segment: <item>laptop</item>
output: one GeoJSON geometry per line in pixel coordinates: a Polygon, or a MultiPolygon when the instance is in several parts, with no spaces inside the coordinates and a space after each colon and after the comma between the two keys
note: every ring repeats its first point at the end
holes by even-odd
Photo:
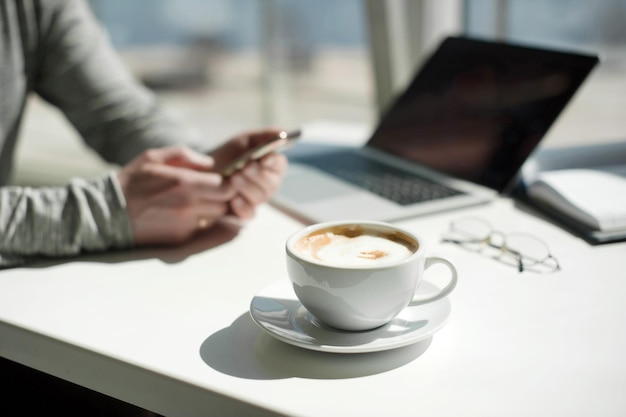
{"type": "Polygon", "coordinates": [[[588,75],[598,62],[598,57],[594,55],[545,49],[462,37],[450,37],[445,39],[426,61],[405,90],[387,110],[365,145],[360,147],[348,147],[329,144],[300,142],[287,151],[290,166],[281,186],[272,201],[274,205],[303,220],[313,222],[337,220],[346,218],[389,221],[490,202],[498,195],[509,193],[517,183],[518,171],[588,75]]]}

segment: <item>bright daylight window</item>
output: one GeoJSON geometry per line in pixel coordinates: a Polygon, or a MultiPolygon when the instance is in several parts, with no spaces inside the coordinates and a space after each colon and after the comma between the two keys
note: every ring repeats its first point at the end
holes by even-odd
{"type": "MultiPolygon", "coordinates": [[[[543,146],[558,146],[623,140],[626,123],[622,113],[626,106],[626,25],[626,0],[376,0],[89,0],[97,17],[108,32],[112,42],[136,76],[154,90],[167,107],[204,132],[208,142],[219,142],[243,130],[272,126],[291,128],[319,120],[331,120],[372,127],[377,120],[380,103],[392,98],[410,77],[415,64],[446,35],[462,33],[489,39],[503,39],[535,45],[598,52],[603,60],[549,131],[543,146]]],[[[35,183],[41,180],[42,163],[56,163],[59,169],[45,169],[59,174],[57,179],[45,174],[45,181],[64,183],[69,175],[92,174],[102,169],[98,157],[85,158],[86,149],[76,149],[80,142],[50,109],[34,99],[25,123],[18,156],[21,162],[16,182],[35,183]]]]}
{"type": "Polygon", "coordinates": [[[373,86],[367,44],[366,18],[361,0],[319,0],[314,2],[303,0],[158,0],[91,0],[91,5],[99,19],[107,29],[114,44],[137,77],[154,90],[163,102],[218,141],[242,130],[272,125],[291,128],[313,120],[330,119],[369,124],[374,112],[373,86]]]}

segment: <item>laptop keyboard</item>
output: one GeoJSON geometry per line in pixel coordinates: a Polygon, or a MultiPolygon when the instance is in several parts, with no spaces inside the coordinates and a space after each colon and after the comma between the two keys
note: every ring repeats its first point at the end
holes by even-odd
{"type": "Polygon", "coordinates": [[[444,198],[463,194],[459,191],[416,175],[378,162],[353,152],[343,152],[316,157],[314,156],[304,158],[299,161],[331,174],[345,181],[366,189],[377,195],[395,202],[401,205],[408,205],[420,202],[444,198]]]}

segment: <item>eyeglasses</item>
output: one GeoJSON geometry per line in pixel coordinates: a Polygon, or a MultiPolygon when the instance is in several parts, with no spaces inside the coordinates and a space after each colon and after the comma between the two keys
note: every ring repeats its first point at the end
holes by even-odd
{"type": "Polygon", "coordinates": [[[520,272],[530,271],[540,273],[550,273],[560,270],[560,266],[556,258],[551,254],[547,244],[537,237],[524,233],[504,233],[493,229],[489,223],[479,218],[463,218],[450,223],[449,229],[444,235],[441,241],[456,244],[468,250],[486,254],[499,261],[517,267],[520,272]]]}

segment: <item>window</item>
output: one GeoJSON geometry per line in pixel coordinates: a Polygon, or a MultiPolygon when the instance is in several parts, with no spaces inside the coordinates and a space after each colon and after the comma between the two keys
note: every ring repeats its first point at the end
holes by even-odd
{"type": "Polygon", "coordinates": [[[317,119],[334,119],[368,124],[374,115],[373,90],[363,4],[362,0],[321,0],[313,2],[305,0],[148,0],[92,0],[91,4],[97,16],[109,32],[113,43],[137,76],[157,92],[160,98],[200,128],[221,139],[245,129],[270,125],[292,127],[317,119]]]}
{"type": "MultiPolygon", "coordinates": [[[[201,129],[209,140],[217,143],[243,130],[272,126],[292,128],[318,120],[332,120],[372,127],[385,107],[405,85],[428,52],[447,34],[464,34],[490,39],[503,39],[540,46],[598,52],[603,60],[547,134],[542,146],[561,146],[623,140],[626,123],[622,113],[626,105],[626,25],[626,0],[434,0],[132,0],[89,0],[92,8],[118,50],[136,76],[155,91],[161,101],[185,120],[201,129]]],[[[17,157],[21,160],[16,179],[33,183],[41,170],[41,161],[57,161],[59,176],[54,182],[63,183],[71,175],[90,174],[105,169],[97,157],[74,157],[85,154],[73,132],[43,103],[33,99],[23,131],[17,157]],[[67,159],[81,162],[82,166],[69,165],[67,159]]]]}

